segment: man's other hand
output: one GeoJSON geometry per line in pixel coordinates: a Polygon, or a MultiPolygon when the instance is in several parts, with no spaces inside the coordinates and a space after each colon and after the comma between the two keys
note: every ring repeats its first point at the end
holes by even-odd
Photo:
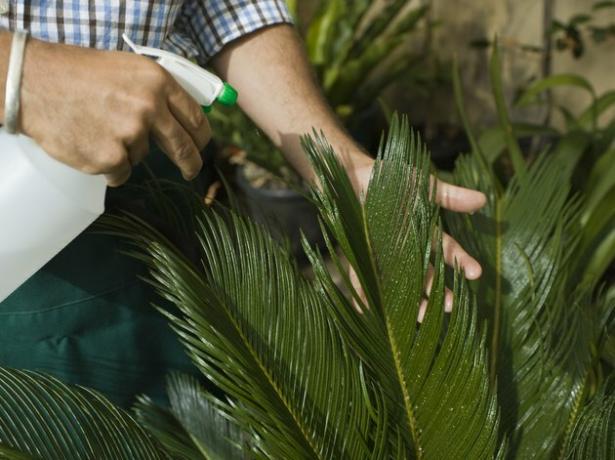
{"type": "Polygon", "coordinates": [[[186,180],[194,179],[202,167],[200,152],[210,140],[211,132],[208,120],[197,103],[163,68],[150,59],[126,52],[102,51],[30,40],[27,46],[22,86],[20,124],[22,132],[35,139],[48,154],[67,165],[90,174],[104,174],[110,186],[119,186],[128,180],[133,167],[148,155],[150,135],[177,166],[186,180]]]}

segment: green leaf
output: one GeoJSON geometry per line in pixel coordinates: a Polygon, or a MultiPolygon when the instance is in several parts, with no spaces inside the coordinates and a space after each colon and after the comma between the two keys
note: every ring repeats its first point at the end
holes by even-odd
{"type": "Polygon", "coordinates": [[[615,7],[615,1],[610,0],[606,0],[604,1],[600,1],[593,4],[592,9],[594,10],[598,10],[607,8],[611,8],[615,7]]]}
{"type": "Polygon", "coordinates": [[[586,223],[590,218],[601,201],[603,201],[608,192],[615,187],[615,149],[611,149],[598,158],[593,167],[587,180],[587,189],[585,195],[585,202],[582,213],[582,223],[586,223]]]}
{"type": "MultiPolygon", "coordinates": [[[[456,302],[448,328],[444,322],[443,307],[444,269],[441,251],[437,249],[434,255],[435,277],[425,320],[419,329],[411,319],[417,317],[431,253],[431,240],[436,231],[437,216],[435,207],[429,201],[429,164],[423,147],[418,138],[410,134],[407,122],[394,118],[387,142],[383,145],[372,175],[363,206],[357,199],[349,179],[330,147],[321,139],[305,142],[322,189],[314,194],[326,227],[333,236],[359,279],[365,298],[355,292],[354,299],[364,313],[357,318],[353,305],[344,298],[319,259],[312,252],[311,257],[318,279],[331,300],[339,306],[336,310],[346,335],[369,368],[371,376],[383,386],[392,423],[391,430],[392,441],[402,438],[406,446],[402,451],[420,458],[479,458],[495,456],[497,451],[495,397],[489,392],[483,344],[464,285],[456,282],[456,302]],[[480,395],[480,402],[465,404],[470,394],[480,395]],[[447,439],[456,439],[454,450],[446,451],[447,439]]],[[[347,288],[352,292],[353,287],[341,271],[347,288]]]]}
{"type": "Polygon", "coordinates": [[[457,184],[486,192],[488,199],[487,205],[472,217],[452,213],[447,214],[450,231],[467,251],[483,263],[483,277],[474,286],[480,308],[479,315],[489,326],[489,350],[492,381],[497,384],[502,413],[502,436],[509,438],[511,455],[515,458],[548,458],[556,452],[559,441],[576,406],[577,398],[584,386],[590,351],[585,332],[573,324],[579,324],[584,305],[582,297],[562,293],[566,283],[567,266],[578,236],[575,224],[577,218],[575,202],[568,199],[570,188],[569,181],[547,155],[541,155],[528,170],[525,182],[514,178],[503,194],[497,193],[489,171],[485,171],[479,158],[472,156],[458,160],[455,175],[457,184]]]}
{"type": "Polygon", "coordinates": [[[32,456],[8,447],[0,443],[0,460],[36,460],[36,458],[32,456]]]}
{"type": "Polygon", "coordinates": [[[585,129],[591,129],[600,116],[612,106],[615,105],[615,90],[611,90],[600,96],[581,114],[578,120],[579,125],[585,129]]]}
{"type": "Polygon", "coordinates": [[[395,20],[398,15],[408,3],[408,0],[392,0],[377,14],[372,17],[370,22],[365,28],[356,41],[350,52],[349,57],[353,59],[357,59],[375,42],[381,39],[384,33],[395,20]]]}
{"type": "MultiPolygon", "coordinates": [[[[478,140],[481,150],[485,153],[486,159],[490,165],[496,161],[499,157],[506,149],[506,135],[502,128],[498,126],[492,128],[486,129],[482,132],[478,140]]],[[[512,123],[513,129],[518,139],[544,136],[545,137],[554,137],[560,134],[553,128],[541,125],[526,123],[512,123]]]]}
{"type": "Polygon", "coordinates": [[[95,391],[67,386],[55,378],[34,372],[0,368],[0,442],[3,446],[0,451],[7,455],[7,447],[47,460],[63,460],[73,458],[89,458],[98,459],[107,458],[132,460],[137,459],[168,459],[168,455],[156,441],[125,412],[115,407],[95,391]]]}
{"type": "Polygon", "coordinates": [[[598,282],[604,272],[615,259],[615,233],[614,229],[615,221],[615,207],[613,207],[613,201],[615,198],[615,185],[605,194],[601,200],[596,203],[594,209],[584,217],[583,233],[580,247],[578,251],[579,257],[576,262],[578,267],[584,272],[583,277],[584,282],[598,282]]]}
{"type": "Polygon", "coordinates": [[[585,90],[593,97],[595,96],[594,89],[589,81],[577,74],[558,74],[541,79],[534,82],[529,85],[518,100],[516,101],[516,105],[521,107],[536,103],[538,102],[538,96],[547,91],[555,88],[571,86],[585,90]]]}
{"type": "Polygon", "coordinates": [[[199,447],[191,437],[190,433],[185,429],[173,413],[168,409],[160,406],[155,403],[148,397],[140,396],[133,408],[136,419],[156,437],[173,459],[180,460],[194,460],[202,458],[206,459],[199,447]]]}
{"type": "Polygon", "coordinates": [[[575,425],[571,436],[564,450],[564,458],[572,460],[584,460],[588,459],[597,460],[613,460],[615,451],[615,394],[607,394],[604,387],[583,410],[575,425]]]}
{"type": "Polygon", "coordinates": [[[592,20],[592,16],[585,14],[576,14],[569,20],[569,24],[574,25],[578,25],[586,23],[592,20]]]}
{"type": "Polygon", "coordinates": [[[345,11],[343,0],[333,0],[325,3],[326,6],[320,14],[311,24],[307,34],[306,41],[307,48],[310,60],[314,65],[322,65],[328,63],[332,57],[331,50],[332,37],[339,26],[338,22],[345,11]]]}
{"type": "Polygon", "coordinates": [[[360,374],[360,363],[352,359],[334,326],[327,307],[293,261],[287,251],[260,227],[234,214],[226,218],[204,209],[198,234],[202,242],[203,258],[208,264],[205,274],[191,264],[160,235],[136,218],[109,218],[107,223],[112,232],[125,234],[148,252],[135,254],[151,265],[153,283],[164,297],[179,307],[181,314],[166,313],[189,352],[203,373],[234,401],[227,407],[227,417],[245,433],[254,433],[255,443],[248,446],[256,457],[285,458],[363,458],[370,455],[367,440],[382,436],[381,422],[372,420],[360,374]]]}
{"type": "Polygon", "coordinates": [[[248,437],[243,435],[236,425],[229,421],[224,411],[228,409],[209,394],[194,377],[180,374],[173,374],[168,378],[167,389],[173,413],[195,442],[201,451],[205,453],[208,460],[224,460],[243,459],[242,446],[245,442],[249,442],[248,437]]]}
{"type": "Polygon", "coordinates": [[[517,140],[517,136],[511,123],[509,118],[507,106],[504,94],[501,72],[501,67],[499,47],[497,40],[492,53],[490,64],[490,79],[495,103],[501,129],[505,135],[506,145],[515,170],[515,173],[520,181],[524,181],[527,173],[526,168],[525,161],[517,140]]]}

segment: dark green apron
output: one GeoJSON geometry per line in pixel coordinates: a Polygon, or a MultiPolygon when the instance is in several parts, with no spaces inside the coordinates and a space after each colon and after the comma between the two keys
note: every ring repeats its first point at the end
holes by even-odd
{"type": "MultiPolygon", "coordinates": [[[[137,278],[144,273],[144,266],[118,252],[124,246],[114,238],[86,231],[7,299],[0,304],[0,366],[37,370],[51,374],[67,382],[97,389],[116,403],[125,406],[132,404],[136,395],[146,394],[159,401],[164,401],[164,378],[172,369],[196,374],[196,370],[164,318],[150,304],[156,297],[150,287],[137,278]]],[[[169,161],[156,149],[147,161],[157,174],[179,180],[180,176],[169,161]]],[[[122,200],[122,188],[109,191],[109,197],[122,200]]],[[[142,167],[133,174],[133,183],[143,177],[142,167]]]]}

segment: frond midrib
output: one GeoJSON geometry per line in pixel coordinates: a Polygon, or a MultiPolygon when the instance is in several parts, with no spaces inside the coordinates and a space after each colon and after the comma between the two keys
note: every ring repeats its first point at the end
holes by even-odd
{"type": "Polygon", "coordinates": [[[502,299],[502,242],[503,236],[502,232],[501,211],[501,200],[499,196],[496,197],[495,221],[496,227],[496,251],[495,272],[496,276],[495,285],[495,298],[493,328],[491,344],[490,370],[490,381],[492,385],[495,385],[497,373],[497,360],[499,348],[501,321],[502,299]]]}
{"type": "Polygon", "coordinates": [[[413,441],[417,460],[421,460],[423,451],[420,445],[420,441],[418,431],[416,418],[408,389],[408,386],[404,377],[401,362],[399,358],[399,352],[396,340],[393,335],[388,317],[386,317],[386,325],[387,335],[391,348],[391,352],[395,369],[402,393],[407,421],[413,441]]]}
{"type": "Polygon", "coordinates": [[[386,334],[390,349],[392,362],[397,377],[396,381],[399,385],[403,397],[404,409],[407,423],[413,443],[417,460],[421,460],[423,451],[420,445],[420,441],[417,426],[418,422],[415,415],[407,384],[404,376],[401,362],[399,358],[399,349],[393,333],[390,320],[384,307],[381,281],[378,275],[377,266],[374,255],[365,209],[362,206],[362,211],[363,227],[368,247],[368,254],[378,291],[377,293],[380,309],[384,317],[386,334]]]}
{"type": "MultiPolygon", "coordinates": [[[[317,448],[314,444],[305,427],[301,423],[300,419],[296,415],[275,381],[264,364],[260,360],[258,355],[251,345],[250,342],[241,329],[234,317],[227,308],[222,308],[222,310],[229,320],[236,332],[239,336],[248,352],[256,364],[258,368],[274,390],[274,392],[293,421],[309,447],[317,459],[324,460],[317,448]]],[[[220,301],[220,305],[226,305],[224,301],[220,301]]]]}

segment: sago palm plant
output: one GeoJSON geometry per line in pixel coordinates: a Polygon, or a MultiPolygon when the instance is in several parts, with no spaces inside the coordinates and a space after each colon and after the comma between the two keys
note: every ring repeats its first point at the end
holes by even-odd
{"type": "MultiPolygon", "coordinates": [[[[223,398],[207,393],[195,380],[177,375],[169,379],[170,409],[158,407],[144,396],[136,406],[135,419],[111,407],[94,393],[68,388],[41,375],[4,370],[0,376],[0,458],[141,458],[218,459],[251,458],[286,459],[612,459],[615,453],[615,401],[613,369],[605,357],[615,328],[614,289],[591,290],[592,285],[571,285],[570,259],[579,241],[579,198],[570,195],[570,177],[561,173],[556,156],[543,156],[528,165],[511,133],[505,141],[515,167],[514,178],[502,180],[473,140],[473,152],[459,161],[455,174],[456,182],[485,191],[489,204],[472,216],[446,215],[447,224],[484,266],[483,279],[468,286],[459,273],[447,272],[443,264],[439,210],[431,201],[428,154],[406,122],[395,118],[381,149],[366,194],[357,199],[350,180],[328,143],[318,136],[304,141],[320,184],[312,193],[328,237],[329,255],[342,282],[337,285],[321,254],[306,246],[314,277],[302,274],[286,247],[275,241],[265,229],[230,210],[200,210],[195,232],[200,244],[200,261],[196,264],[160,233],[129,214],[107,218],[107,231],[130,238],[133,253],[151,267],[151,283],[172,306],[162,308],[201,372],[225,393],[223,398]],[[435,275],[423,323],[416,322],[431,264],[435,275]],[[445,283],[454,287],[454,308],[450,316],[443,312],[445,283]],[[361,290],[350,278],[340,253],[356,273],[361,290]]],[[[512,133],[496,78],[494,86],[504,132],[512,133]]],[[[492,70],[497,77],[497,53],[492,70]]]]}

